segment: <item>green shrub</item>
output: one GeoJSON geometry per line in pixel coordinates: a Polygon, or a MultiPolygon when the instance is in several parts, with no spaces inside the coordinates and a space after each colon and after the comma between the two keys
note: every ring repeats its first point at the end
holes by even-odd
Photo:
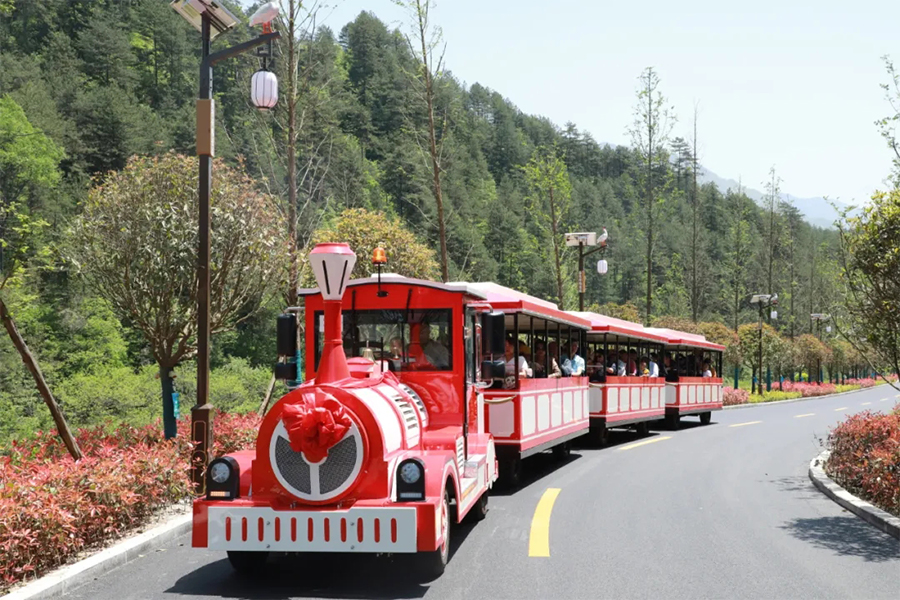
{"type": "Polygon", "coordinates": [[[771,402],[799,398],[803,395],[799,392],[786,392],[775,390],[764,392],[761,397],[759,394],[751,395],[750,400],[751,403],[756,403],[771,402]]]}

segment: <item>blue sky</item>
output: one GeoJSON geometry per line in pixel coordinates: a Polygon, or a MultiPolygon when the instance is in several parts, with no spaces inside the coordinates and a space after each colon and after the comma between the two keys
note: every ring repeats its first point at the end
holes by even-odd
{"type": "MultiPolygon", "coordinates": [[[[699,145],[702,164],[724,178],[742,179],[746,186],[761,189],[770,167],[774,165],[783,180],[782,191],[801,197],[827,196],[847,202],[863,201],[882,184],[890,168],[890,155],[872,122],[888,113],[879,84],[887,79],[879,56],[892,53],[900,63],[900,1],[758,0],[751,3],[703,0],[623,2],[574,0],[439,0],[433,19],[443,28],[448,68],[465,84],[477,82],[498,91],[527,113],[544,115],[560,125],[570,120],[602,142],[628,144],[627,128],[631,122],[637,78],[643,68],[653,65],[661,75],[661,89],[679,116],[672,135],[689,136],[694,103],[699,103],[699,145]]],[[[318,20],[338,32],[363,9],[396,26],[408,24],[401,10],[389,0],[320,0],[324,6],[318,20]]]]}

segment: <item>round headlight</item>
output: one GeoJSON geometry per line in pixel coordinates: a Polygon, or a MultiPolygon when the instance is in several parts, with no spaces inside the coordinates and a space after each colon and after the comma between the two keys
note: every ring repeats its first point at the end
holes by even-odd
{"type": "Polygon", "coordinates": [[[409,484],[414,484],[421,478],[422,472],[421,468],[417,463],[409,462],[403,465],[400,471],[400,476],[404,483],[409,484]]]}
{"type": "Polygon", "coordinates": [[[210,468],[210,476],[213,482],[221,484],[225,483],[231,475],[231,469],[227,463],[223,462],[216,462],[210,468]]]}

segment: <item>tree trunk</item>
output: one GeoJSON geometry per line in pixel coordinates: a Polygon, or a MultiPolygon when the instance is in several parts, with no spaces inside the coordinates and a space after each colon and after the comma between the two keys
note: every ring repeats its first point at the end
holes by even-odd
{"type": "Polygon", "coordinates": [[[551,214],[551,225],[555,264],[556,269],[557,289],[560,310],[565,310],[564,292],[561,271],[561,257],[559,248],[558,231],[558,226],[556,214],[556,208],[552,185],[549,190],[549,195],[551,214]]]}
{"type": "Polygon", "coordinates": [[[693,221],[692,242],[692,288],[691,292],[692,308],[692,319],[694,323],[698,322],[699,310],[698,255],[699,233],[698,229],[699,209],[697,183],[697,110],[695,105],[694,117],[693,156],[692,155],[693,171],[692,200],[693,221]]]}
{"type": "Polygon", "coordinates": [[[26,366],[31,373],[34,379],[39,392],[48,406],[59,433],[70,454],[75,460],[79,460],[83,456],[59,406],[55,400],[44,378],[37,361],[31,353],[25,341],[17,330],[15,323],[1,297],[0,300],[0,318],[3,322],[8,334],[26,366]]]}
{"type": "Polygon", "coordinates": [[[646,309],[645,326],[651,326],[652,304],[652,259],[653,237],[653,205],[654,199],[652,173],[652,166],[654,153],[653,136],[654,131],[653,118],[652,89],[648,82],[647,96],[648,100],[648,136],[647,177],[647,204],[648,226],[647,241],[648,239],[647,252],[647,279],[646,302],[646,309]]]}
{"type": "Polygon", "coordinates": [[[297,61],[295,44],[296,14],[296,5],[293,0],[289,2],[288,27],[288,85],[287,100],[288,120],[287,143],[288,197],[289,258],[289,288],[287,296],[287,302],[290,307],[297,304],[297,290],[299,286],[299,261],[297,243],[297,193],[295,148],[297,136],[296,129],[296,107],[297,101],[296,78],[297,61]]]}
{"type": "Polygon", "coordinates": [[[433,105],[433,82],[428,61],[428,51],[426,43],[426,15],[417,1],[417,11],[422,52],[422,61],[425,84],[426,105],[428,118],[430,150],[433,175],[433,191],[438,214],[438,219],[441,259],[442,282],[449,282],[448,256],[445,227],[444,211],[440,175],[440,160],[438,155],[433,105]]]}
{"type": "Polygon", "coordinates": [[[159,376],[161,383],[163,410],[163,417],[164,435],[165,439],[172,439],[176,437],[177,433],[177,415],[175,411],[173,395],[174,391],[174,381],[171,375],[173,367],[166,367],[159,364],[159,376]]]}
{"type": "Polygon", "coordinates": [[[266,393],[258,411],[259,416],[264,416],[268,409],[271,397],[276,381],[275,375],[273,374],[270,380],[266,393]]]}

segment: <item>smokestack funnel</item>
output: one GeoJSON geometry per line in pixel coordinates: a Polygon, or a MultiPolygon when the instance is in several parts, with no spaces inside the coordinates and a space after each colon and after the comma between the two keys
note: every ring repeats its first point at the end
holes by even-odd
{"type": "Polygon", "coordinates": [[[351,377],[342,343],[342,320],[341,301],[356,260],[356,255],[346,243],[320,243],[309,253],[309,260],[324,301],[324,345],[316,378],[316,383],[330,383],[351,377]]]}

